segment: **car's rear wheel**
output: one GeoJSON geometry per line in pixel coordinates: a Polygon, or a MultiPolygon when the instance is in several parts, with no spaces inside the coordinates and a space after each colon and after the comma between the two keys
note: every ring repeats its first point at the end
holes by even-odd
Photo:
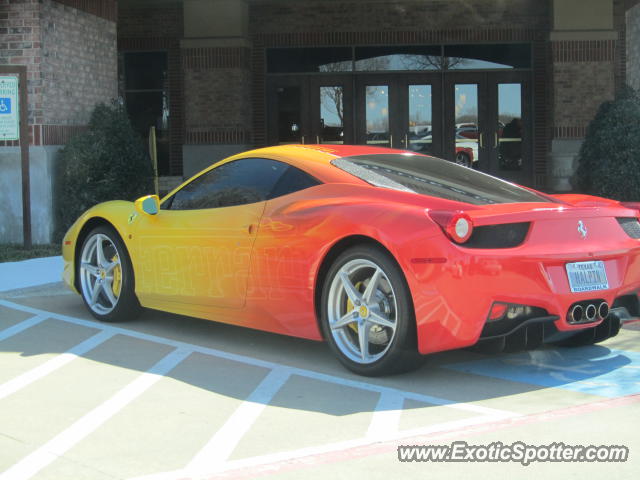
{"type": "Polygon", "coordinates": [[[411,370],[420,365],[420,357],[417,352],[413,304],[402,271],[390,256],[378,248],[367,246],[356,246],[347,250],[337,258],[328,271],[322,292],[321,321],[325,337],[341,362],[349,369],[361,375],[376,376],[411,370]]]}
{"type": "Polygon", "coordinates": [[[92,230],[86,237],[83,243],[77,260],[81,294],[84,302],[94,317],[100,320],[113,322],[132,319],[139,315],[141,308],[134,291],[134,279],[132,266],[125,246],[120,237],[114,229],[107,226],[99,226],[92,230]]]}

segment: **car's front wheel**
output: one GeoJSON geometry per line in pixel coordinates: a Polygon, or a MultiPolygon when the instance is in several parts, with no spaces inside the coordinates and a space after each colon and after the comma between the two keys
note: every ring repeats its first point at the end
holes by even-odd
{"type": "Polygon", "coordinates": [[[82,245],[78,260],[78,271],[81,294],[84,302],[94,317],[100,320],[113,322],[133,319],[140,313],[141,308],[134,291],[134,280],[132,266],[126,248],[119,235],[111,228],[107,226],[99,226],[92,230],[86,237],[82,245]]]}
{"type": "Polygon", "coordinates": [[[338,257],[330,268],[326,277],[322,294],[321,322],[325,337],[341,362],[349,369],[361,375],[376,376],[411,370],[420,365],[420,357],[417,352],[413,303],[401,269],[389,255],[375,247],[365,245],[350,248],[338,257]]]}

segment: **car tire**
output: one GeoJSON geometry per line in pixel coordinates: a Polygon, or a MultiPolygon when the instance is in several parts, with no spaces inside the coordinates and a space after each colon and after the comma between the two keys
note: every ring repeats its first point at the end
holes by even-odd
{"type": "Polygon", "coordinates": [[[409,371],[420,366],[422,358],[417,351],[415,315],[409,289],[402,271],[393,258],[380,249],[367,245],[351,247],[336,259],[328,270],[322,290],[321,323],[324,335],[340,362],[351,371],[364,376],[379,376],[409,371]]]}
{"type": "Polygon", "coordinates": [[[130,258],[125,245],[116,231],[111,227],[104,225],[92,229],[84,240],[77,258],[77,273],[79,280],[80,293],[85,304],[93,316],[99,320],[109,322],[117,322],[135,319],[143,310],[135,294],[134,274],[130,258]]]}
{"type": "Polygon", "coordinates": [[[466,153],[462,152],[458,152],[456,155],[455,163],[459,165],[467,167],[471,167],[471,162],[469,157],[466,153]]]}

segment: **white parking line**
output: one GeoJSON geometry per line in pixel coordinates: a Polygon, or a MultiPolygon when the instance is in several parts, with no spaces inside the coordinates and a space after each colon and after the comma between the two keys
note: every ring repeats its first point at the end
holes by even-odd
{"type": "MultiPolygon", "coordinates": [[[[197,353],[269,369],[270,372],[184,469],[150,475],[142,478],[180,478],[185,475],[221,472],[290,459],[300,459],[309,455],[338,452],[342,449],[423,434],[427,434],[519,416],[517,413],[448,400],[441,398],[317,372],[161,337],[110,325],[106,325],[65,315],[48,312],[0,299],[1,306],[38,315],[26,322],[38,323],[37,318],[49,318],[101,330],[106,338],[119,334],[176,348],[177,349],[104,403],[83,417],[62,433],[0,475],[0,480],[17,480],[28,479],[92,432],[141,394],[191,353],[197,353]],[[232,461],[227,460],[240,441],[292,374],[303,377],[381,394],[365,437],[351,440],[232,461]],[[476,413],[474,417],[401,432],[398,431],[403,404],[406,399],[476,413]]],[[[99,334],[68,351],[65,358],[42,366],[27,373],[39,378],[67,363],[80,348],[99,334]]],[[[19,377],[13,381],[18,385],[26,380],[19,377]]],[[[27,325],[17,331],[26,330],[27,325]]]]}
{"type": "Polygon", "coordinates": [[[187,470],[199,470],[226,462],[242,438],[254,423],[276,394],[291,376],[290,370],[282,367],[272,370],[241,405],[235,411],[225,423],[191,461],[187,466],[187,470]]]}
{"type": "Polygon", "coordinates": [[[190,350],[178,349],[167,355],[147,371],[141,375],[105,402],[81,418],[68,428],[1,474],[0,480],[27,480],[66,452],[116,414],[132,401],[143,393],[192,353],[190,350]]]}
{"type": "Polygon", "coordinates": [[[49,318],[44,312],[38,311],[37,315],[33,317],[23,321],[17,324],[0,331],[0,341],[4,340],[13,336],[36,325],[49,318]]]}
{"type": "Polygon", "coordinates": [[[65,315],[45,311],[0,299],[0,305],[17,310],[40,315],[45,315],[51,318],[91,328],[98,328],[118,334],[183,349],[245,364],[271,369],[282,367],[289,369],[292,375],[298,375],[304,377],[372,392],[398,394],[408,399],[486,415],[502,415],[511,413],[477,405],[457,402],[439,397],[412,392],[365,382],[290,366],[273,362],[202,346],[127,329],[98,323],[65,315]]]}
{"type": "Polygon", "coordinates": [[[400,419],[404,403],[405,397],[403,396],[387,392],[382,392],[380,396],[379,400],[375,408],[366,436],[370,438],[374,438],[385,437],[398,431],[400,419]]]}
{"type": "Polygon", "coordinates": [[[114,332],[103,331],[78,344],[67,351],[3,384],[0,387],[0,400],[8,396],[51,373],[67,364],[76,358],[86,353],[114,336],[114,332]]]}

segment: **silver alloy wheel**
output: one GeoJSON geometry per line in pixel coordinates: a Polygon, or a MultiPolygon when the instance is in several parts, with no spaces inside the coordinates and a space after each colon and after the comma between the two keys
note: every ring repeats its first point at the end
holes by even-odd
{"type": "Polygon", "coordinates": [[[80,277],[82,294],[88,306],[96,313],[100,315],[106,315],[112,312],[118,302],[122,287],[122,269],[119,253],[114,243],[108,236],[101,233],[95,233],[84,243],[80,261],[80,277]]]}
{"type": "Polygon", "coordinates": [[[332,280],[327,300],[328,323],[333,338],[339,350],[351,360],[360,364],[370,364],[382,358],[388,351],[396,334],[397,320],[397,307],[396,296],[390,281],[381,267],[371,261],[359,258],[345,263],[338,271],[332,280]]]}

